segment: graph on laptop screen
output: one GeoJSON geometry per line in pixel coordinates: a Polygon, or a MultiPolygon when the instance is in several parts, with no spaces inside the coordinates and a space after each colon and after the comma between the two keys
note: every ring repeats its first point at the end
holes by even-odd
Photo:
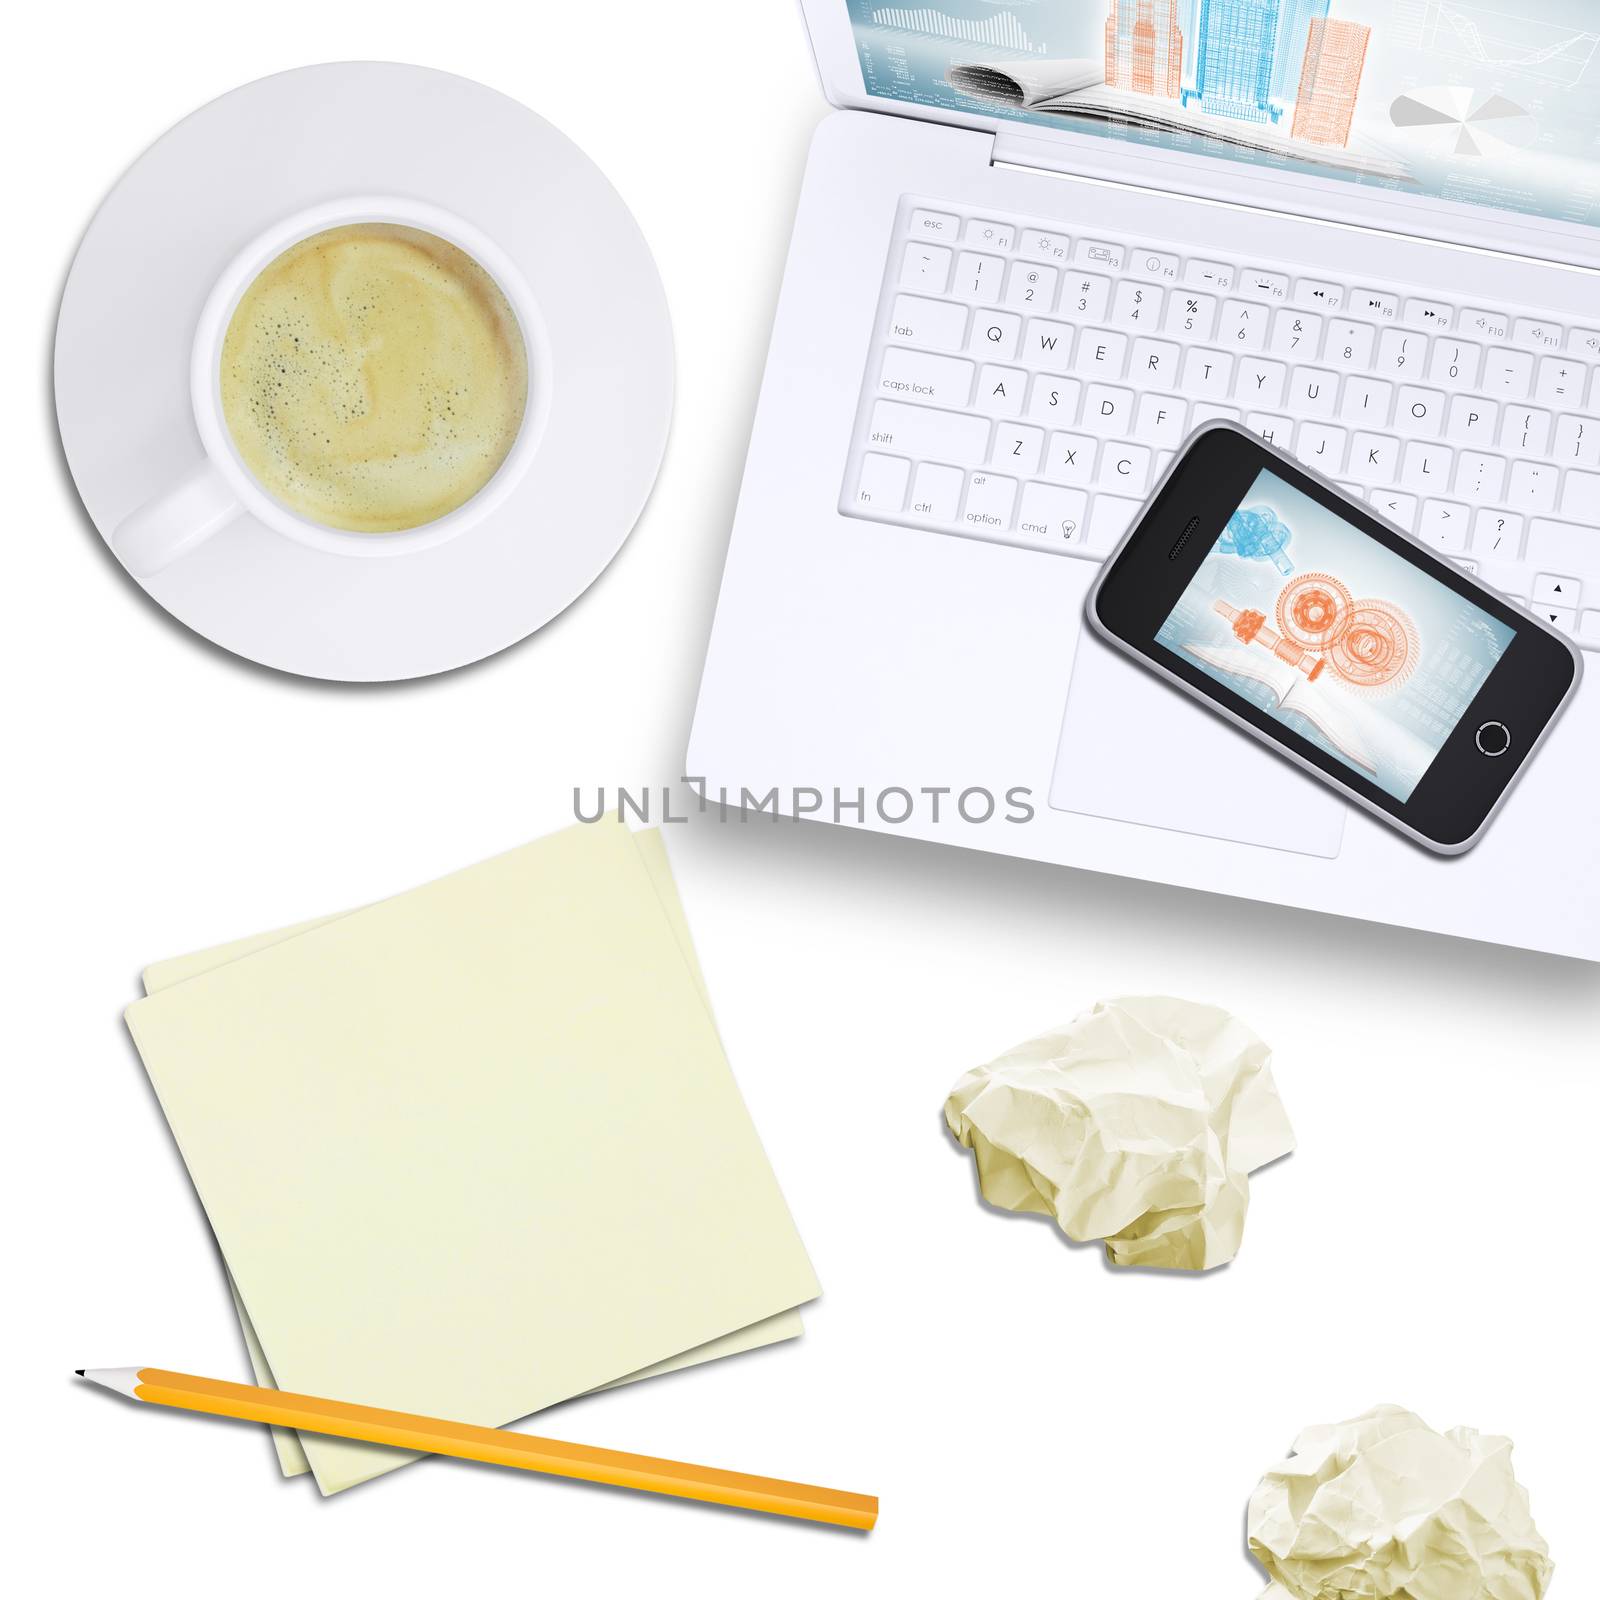
{"type": "Polygon", "coordinates": [[[1468,599],[1393,552],[1268,470],[1261,473],[1156,635],[1156,641],[1401,800],[1407,800],[1512,640],[1513,631],[1468,599]]]}
{"type": "Polygon", "coordinates": [[[1600,227],[1600,5],[1593,0],[1292,0],[939,0],[929,5],[847,0],[868,95],[949,111],[988,115],[1139,144],[1600,227]]]}

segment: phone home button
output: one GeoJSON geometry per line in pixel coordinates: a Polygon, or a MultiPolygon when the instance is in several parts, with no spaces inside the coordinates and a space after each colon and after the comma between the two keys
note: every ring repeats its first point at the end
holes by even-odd
{"type": "Polygon", "coordinates": [[[1486,721],[1476,729],[1475,742],[1480,752],[1486,756],[1497,757],[1504,755],[1510,747],[1511,737],[1509,730],[1504,723],[1497,721],[1486,721]]]}

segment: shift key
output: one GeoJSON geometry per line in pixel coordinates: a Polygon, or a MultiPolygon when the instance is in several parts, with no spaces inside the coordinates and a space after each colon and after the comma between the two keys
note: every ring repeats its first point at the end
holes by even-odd
{"type": "Polygon", "coordinates": [[[872,445],[916,458],[958,463],[978,463],[984,459],[991,423],[985,418],[881,399],[874,407],[869,438],[872,445]]]}
{"type": "Polygon", "coordinates": [[[1523,564],[1538,571],[1568,574],[1586,583],[1600,581],[1600,529],[1535,517],[1529,525],[1523,564]]]}

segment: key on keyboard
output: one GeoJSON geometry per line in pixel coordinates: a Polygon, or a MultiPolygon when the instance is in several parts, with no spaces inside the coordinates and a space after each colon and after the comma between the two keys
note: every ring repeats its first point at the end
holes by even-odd
{"type": "Polygon", "coordinates": [[[1600,331],[1555,317],[1449,303],[1430,288],[1387,281],[1337,282],[1313,265],[1190,257],[1179,241],[1121,238],[910,197],[900,205],[840,508],[848,514],[1098,561],[1116,544],[1187,433],[1208,418],[1230,417],[1257,432],[1590,648],[1600,649],[1600,331]]]}

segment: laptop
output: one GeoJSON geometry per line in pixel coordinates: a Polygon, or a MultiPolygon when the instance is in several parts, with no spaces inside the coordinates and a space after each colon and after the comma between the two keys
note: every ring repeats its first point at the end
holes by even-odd
{"type": "Polygon", "coordinates": [[[1238,419],[1571,634],[1600,650],[1600,23],[1589,0],[1524,0],[1515,8],[1456,0],[804,0],[801,10],[831,113],[811,149],[689,747],[687,770],[707,800],[1546,952],[1600,961],[1600,672],[1591,674],[1482,843],[1459,859],[1431,857],[1114,655],[1082,623],[1086,590],[1188,431],[1212,416],[1238,419]]]}

